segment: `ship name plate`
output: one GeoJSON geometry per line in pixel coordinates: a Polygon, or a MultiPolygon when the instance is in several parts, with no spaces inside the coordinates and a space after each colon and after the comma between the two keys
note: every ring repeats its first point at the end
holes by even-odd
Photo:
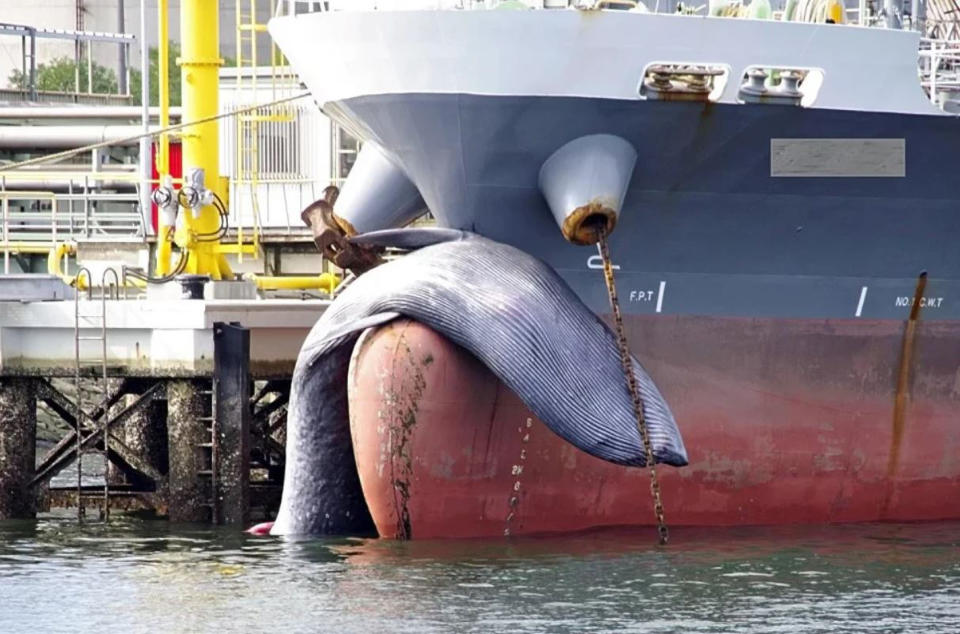
{"type": "MultiPolygon", "coordinates": [[[[920,298],[920,306],[923,308],[940,308],[944,299],[943,297],[925,297],[920,298]]],[[[915,297],[903,296],[899,296],[895,298],[895,307],[912,307],[915,301],[915,297]]]]}
{"type": "Polygon", "coordinates": [[[770,177],[873,177],[886,178],[905,177],[905,138],[770,138],[770,177]]]}

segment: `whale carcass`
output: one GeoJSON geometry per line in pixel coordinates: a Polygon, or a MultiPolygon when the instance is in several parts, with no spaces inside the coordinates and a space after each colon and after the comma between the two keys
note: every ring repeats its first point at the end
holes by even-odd
{"type": "MultiPolygon", "coordinates": [[[[359,534],[373,531],[358,477],[351,441],[346,394],[347,368],[353,345],[364,330],[404,317],[418,321],[468,351],[498,377],[555,434],[590,455],[618,465],[644,466],[644,452],[624,382],[614,335],[549,266],[519,249],[472,234],[448,230],[393,230],[355,237],[358,242],[418,249],[363,274],[334,301],[312,329],[301,350],[293,378],[288,422],[285,484],[274,534],[359,534]]],[[[656,462],[677,466],[687,464],[687,454],[671,410],[640,363],[633,360],[656,462]]]]}

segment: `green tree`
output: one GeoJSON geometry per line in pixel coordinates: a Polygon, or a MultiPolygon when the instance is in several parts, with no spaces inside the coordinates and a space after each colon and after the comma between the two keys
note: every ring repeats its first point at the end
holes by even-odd
{"type": "MultiPolygon", "coordinates": [[[[73,59],[65,56],[37,65],[37,90],[44,91],[75,92],[76,87],[76,75],[77,65],[73,59]]],[[[94,93],[116,93],[118,84],[115,72],[94,62],[92,66],[92,88],[94,93]]],[[[24,90],[28,88],[28,78],[19,70],[14,70],[8,79],[9,85],[13,88],[24,90]]],[[[85,60],[79,64],[79,92],[86,92],[88,87],[88,66],[85,60]]]]}
{"type": "MultiPolygon", "coordinates": [[[[180,56],[180,47],[178,43],[170,42],[168,49],[168,73],[170,97],[169,106],[181,106],[181,92],[180,69],[175,60],[180,56]]],[[[148,50],[150,83],[149,89],[150,106],[157,106],[159,102],[159,51],[157,47],[152,47],[148,50]]],[[[131,68],[130,75],[130,90],[134,104],[141,105],[141,72],[139,68],[131,68]]]]}

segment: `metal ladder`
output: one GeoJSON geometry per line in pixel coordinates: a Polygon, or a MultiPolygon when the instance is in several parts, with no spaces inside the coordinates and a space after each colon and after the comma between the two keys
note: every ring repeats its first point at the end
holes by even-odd
{"type": "MultiPolygon", "coordinates": [[[[246,191],[250,201],[250,209],[253,226],[250,239],[255,247],[259,244],[261,229],[261,185],[265,185],[268,198],[270,185],[280,179],[300,178],[299,174],[290,173],[290,167],[276,160],[282,151],[271,139],[297,134],[301,111],[294,104],[276,104],[235,116],[235,152],[232,184],[238,198],[241,191],[246,191]]],[[[268,0],[235,0],[236,30],[236,96],[235,107],[239,108],[244,102],[255,103],[263,100],[259,91],[269,88],[271,101],[293,96],[299,89],[299,82],[286,58],[268,35],[266,24],[258,21],[258,9],[268,8],[268,0]],[[262,84],[258,75],[261,66],[266,66],[266,60],[259,59],[258,46],[262,37],[270,41],[270,85],[262,84]]],[[[276,0],[274,16],[296,14],[298,4],[306,4],[311,9],[325,10],[323,2],[290,2],[286,0],[276,0]]],[[[244,243],[243,222],[238,216],[236,220],[237,244],[244,243]]],[[[242,262],[242,251],[237,255],[242,262]]]]}
{"type": "MultiPolygon", "coordinates": [[[[259,240],[259,225],[260,211],[258,191],[259,187],[260,155],[260,126],[271,118],[259,107],[252,112],[236,116],[236,168],[234,172],[234,178],[238,193],[242,186],[246,184],[250,200],[252,217],[254,224],[254,241],[259,240]]],[[[257,83],[258,63],[257,45],[259,33],[266,33],[266,25],[257,22],[257,0],[236,0],[235,8],[236,22],[236,67],[237,71],[235,87],[238,95],[246,94],[248,99],[255,103],[259,98],[257,83]],[[249,77],[245,77],[245,72],[249,72],[249,77]]],[[[237,225],[237,243],[243,242],[243,224],[238,217],[237,225]]],[[[238,99],[237,108],[242,102],[238,99]]]]}
{"type": "Polygon", "coordinates": [[[205,413],[197,418],[206,425],[206,430],[209,435],[209,441],[202,442],[197,445],[202,457],[203,468],[197,471],[198,476],[208,481],[209,501],[202,503],[209,508],[211,513],[210,520],[212,524],[218,524],[220,520],[219,496],[217,476],[219,464],[219,432],[217,416],[217,403],[215,378],[213,379],[209,389],[199,390],[197,393],[205,397],[203,406],[209,406],[209,414],[205,413]]]}
{"type": "Polygon", "coordinates": [[[104,468],[103,503],[99,517],[104,521],[109,520],[109,430],[107,424],[109,417],[105,407],[109,396],[107,353],[107,298],[119,299],[120,280],[116,271],[110,267],[104,270],[101,277],[100,312],[80,313],[80,286],[86,279],[88,305],[93,305],[92,275],[86,267],[81,267],[76,274],[74,345],[75,357],[74,379],[76,394],[75,428],[76,442],[78,520],[82,522],[87,514],[83,496],[82,473],[83,455],[88,454],[103,455],[104,468]],[[83,449],[83,431],[87,426],[83,423],[91,418],[83,408],[82,368],[86,365],[95,365],[101,367],[96,391],[100,394],[101,418],[102,449],[83,449]],[[85,359],[80,351],[84,341],[99,342],[99,358],[85,359]],[[82,335],[82,330],[99,328],[99,335],[82,335]]]}

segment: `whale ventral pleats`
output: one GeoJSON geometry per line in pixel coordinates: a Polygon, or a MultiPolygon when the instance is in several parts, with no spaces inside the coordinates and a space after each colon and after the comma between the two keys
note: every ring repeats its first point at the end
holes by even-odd
{"type": "MultiPolygon", "coordinates": [[[[361,330],[401,315],[421,323],[472,354],[512,391],[554,433],[582,451],[612,463],[637,466],[647,464],[624,379],[614,335],[547,264],[518,249],[476,235],[442,231],[409,234],[408,244],[428,244],[401,258],[389,261],[362,275],[331,303],[309,334],[298,359],[290,401],[288,451],[295,459],[288,459],[282,506],[274,533],[325,531],[322,521],[296,522],[297,509],[316,509],[334,515],[344,511],[336,506],[355,502],[329,486],[331,481],[346,481],[343,471],[353,458],[331,456],[328,452],[353,452],[349,444],[349,422],[345,406],[346,377],[335,376],[327,359],[347,359],[361,330]]],[[[686,464],[686,450],[668,405],[645,370],[633,359],[639,392],[643,400],[656,461],[679,466],[686,464]]],[[[379,242],[404,238],[401,232],[380,235],[379,242]]]]}

